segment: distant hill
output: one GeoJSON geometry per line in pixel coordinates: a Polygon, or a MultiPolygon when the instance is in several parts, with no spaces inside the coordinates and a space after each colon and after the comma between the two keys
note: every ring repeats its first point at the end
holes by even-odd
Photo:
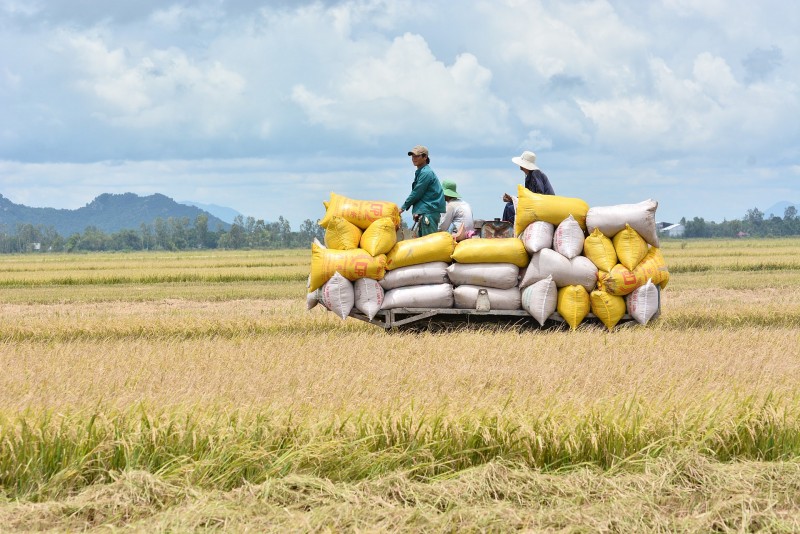
{"type": "Polygon", "coordinates": [[[784,217],[785,210],[787,207],[794,206],[800,213],[800,204],[786,201],[782,201],[777,203],[763,211],[765,218],[769,218],[773,215],[780,218],[784,217]]]}
{"type": "Polygon", "coordinates": [[[219,227],[229,230],[230,224],[199,208],[178,203],[166,196],[158,194],[142,197],[132,193],[116,194],[105,193],[97,197],[84,207],[73,210],[49,208],[36,208],[14,203],[0,195],[0,228],[13,234],[17,224],[29,224],[47,227],[52,226],[61,236],[66,237],[74,233],[83,233],[87,227],[92,226],[106,233],[113,233],[125,229],[139,230],[142,223],[152,225],[157,218],[179,218],[188,217],[192,224],[198,215],[204,214],[208,216],[208,229],[214,231],[219,227]]]}
{"type": "Polygon", "coordinates": [[[245,216],[233,208],[211,204],[206,204],[190,201],[179,201],[180,204],[192,206],[199,208],[217,217],[227,223],[232,224],[237,216],[245,216]]]}

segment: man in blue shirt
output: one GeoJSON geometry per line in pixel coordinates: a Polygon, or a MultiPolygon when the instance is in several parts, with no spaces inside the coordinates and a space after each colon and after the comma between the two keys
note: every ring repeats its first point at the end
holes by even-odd
{"type": "Polygon", "coordinates": [[[416,169],[411,192],[401,207],[400,214],[413,206],[412,213],[415,221],[419,223],[418,235],[420,237],[437,232],[441,214],[446,211],[446,206],[442,186],[437,176],[429,165],[430,161],[428,149],[418,144],[407,153],[416,169]]]}
{"type": "MultiPolygon", "coordinates": [[[[520,169],[525,175],[525,188],[534,193],[548,195],[555,195],[554,190],[547,177],[536,165],[536,156],[534,152],[528,151],[524,151],[521,156],[512,158],[512,162],[518,165],[520,169]]],[[[506,193],[503,197],[503,200],[506,204],[503,214],[502,219],[513,223],[515,219],[515,208],[512,197],[506,193]]]]}

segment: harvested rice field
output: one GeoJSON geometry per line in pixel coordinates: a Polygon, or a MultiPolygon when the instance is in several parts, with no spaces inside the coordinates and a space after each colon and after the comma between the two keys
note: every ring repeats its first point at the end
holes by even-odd
{"type": "Polygon", "coordinates": [[[661,245],[671,275],[656,322],[613,330],[587,323],[576,330],[488,327],[432,332],[391,332],[350,318],[343,320],[319,306],[307,311],[305,296],[310,259],[309,250],[0,255],[0,525],[3,532],[127,530],[145,532],[227,531],[240,532],[334,531],[786,532],[800,529],[800,238],[759,240],[669,240],[661,245]]]}

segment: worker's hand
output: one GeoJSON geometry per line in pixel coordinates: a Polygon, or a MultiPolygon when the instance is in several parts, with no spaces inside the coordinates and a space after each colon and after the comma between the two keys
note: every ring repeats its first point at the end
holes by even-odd
{"type": "Polygon", "coordinates": [[[419,221],[421,214],[415,214],[417,215],[413,215],[413,219],[415,222],[419,221]]]}
{"type": "Polygon", "coordinates": [[[402,214],[405,210],[406,209],[400,208],[399,213],[400,214],[402,214]]]}
{"type": "Polygon", "coordinates": [[[512,202],[512,198],[509,194],[505,193],[504,194],[502,200],[505,202],[512,202]]]}

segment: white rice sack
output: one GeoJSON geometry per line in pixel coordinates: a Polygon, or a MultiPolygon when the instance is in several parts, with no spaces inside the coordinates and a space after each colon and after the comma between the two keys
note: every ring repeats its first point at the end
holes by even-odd
{"type": "Polygon", "coordinates": [[[354,282],[355,308],[371,319],[373,319],[382,306],[384,298],[384,291],[377,280],[366,278],[360,278],[354,282]]]}
{"type": "Polygon", "coordinates": [[[441,284],[433,284],[398,287],[385,292],[384,299],[381,309],[406,308],[453,308],[453,286],[447,282],[441,284]]]}
{"type": "Polygon", "coordinates": [[[525,271],[525,275],[519,284],[520,290],[551,275],[554,280],[561,277],[565,273],[569,273],[571,270],[570,260],[564,256],[552,249],[547,248],[541,250],[533,255],[529,264],[525,271]]]}
{"type": "MultiPolygon", "coordinates": [[[[311,310],[319,303],[320,295],[319,289],[315,290],[315,291],[307,293],[307,310],[311,310]]],[[[307,289],[311,288],[311,276],[309,275],[307,282],[307,289]]]]}
{"type": "Polygon", "coordinates": [[[321,288],[319,288],[307,294],[307,310],[311,310],[320,302],[321,298],[321,288]]]}
{"type": "Polygon", "coordinates": [[[551,276],[547,277],[527,287],[522,291],[521,298],[521,305],[539,324],[543,326],[546,320],[556,311],[558,291],[556,285],[551,276]]]}
{"type": "Polygon", "coordinates": [[[502,289],[469,285],[462,285],[454,288],[454,299],[456,308],[465,309],[475,309],[477,305],[478,294],[481,289],[486,289],[488,296],[491,310],[516,310],[521,308],[521,295],[518,287],[513,287],[509,289],[502,289]]]}
{"type": "Polygon", "coordinates": [[[535,221],[527,226],[520,236],[520,238],[529,254],[533,254],[544,248],[552,248],[555,226],[549,222],[543,221],[535,221]]]}
{"type": "Polygon", "coordinates": [[[626,297],[626,301],[628,313],[640,324],[646,324],[655,315],[658,310],[659,296],[657,286],[651,282],[653,281],[648,279],[647,283],[637,288],[626,297]]]}
{"type": "Polygon", "coordinates": [[[581,285],[590,293],[596,286],[598,278],[598,269],[590,259],[584,256],[577,256],[569,260],[570,264],[569,270],[559,273],[557,278],[554,274],[554,280],[558,288],[570,285],[581,285]]]}
{"type": "Polygon", "coordinates": [[[440,261],[438,262],[430,262],[406,266],[392,270],[386,271],[384,278],[379,282],[384,290],[390,290],[399,287],[422,285],[449,283],[447,271],[448,263],[440,261]]]}
{"type": "Polygon", "coordinates": [[[554,233],[553,242],[553,248],[562,255],[570,259],[580,255],[583,250],[585,236],[583,230],[578,222],[570,214],[566,219],[559,224],[554,233]]]}
{"type": "Polygon", "coordinates": [[[343,320],[348,316],[354,305],[355,298],[354,295],[353,283],[337,272],[321,287],[321,301],[326,308],[342,318],[343,320]]]}
{"type": "Polygon", "coordinates": [[[514,264],[508,263],[484,263],[466,264],[454,263],[447,268],[448,277],[454,286],[467,285],[472,285],[502,289],[508,289],[517,286],[519,271],[519,267],[514,264]]]}
{"type": "Polygon", "coordinates": [[[655,247],[659,246],[655,217],[655,213],[658,205],[657,201],[649,199],[636,204],[622,204],[614,206],[593,207],[588,210],[586,220],[587,231],[591,233],[596,227],[605,235],[611,238],[628,224],[644,238],[646,242],[655,247]]]}

